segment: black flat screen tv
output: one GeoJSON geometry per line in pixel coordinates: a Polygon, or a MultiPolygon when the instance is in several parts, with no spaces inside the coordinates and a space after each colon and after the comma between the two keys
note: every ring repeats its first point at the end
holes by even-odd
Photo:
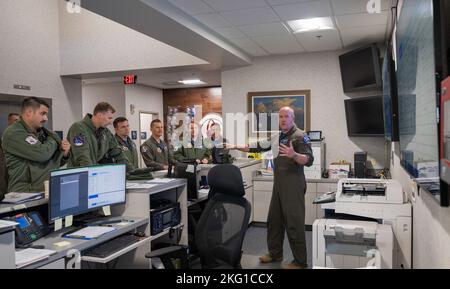
{"type": "Polygon", "coordinates": [[[350,137],[384,137],[385,133],[384,130],[383,107],[383,100],[382,96],[372,96],[370,97],[362,97],[345,100],[345,108],[347,125],[348,135],[350,137]]]}
{"type": "Polygon", "coordinates": [[[388,141],[394,142],[399,141],[398,114],[398,96],[397,83],[395,71],[395,63],[393,59],[392,52],[392,47],[388,46],[384,57],[382,77],[383,81],[383,106],[384,118],[385,136],[388,141]]]}
{"type": "Polygon", "coordinates": [[[379,51],[376,45],[372,43],[372,45],[354,50],[339,56],[341,74],[344,92],[352,92],[366,90],[382,89],[382,81],[380,65],[379,51]]]}

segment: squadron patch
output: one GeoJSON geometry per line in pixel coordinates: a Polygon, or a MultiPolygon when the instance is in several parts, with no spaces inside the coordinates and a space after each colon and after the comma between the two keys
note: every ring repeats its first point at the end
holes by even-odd
{"type": "Polygon", "coordinates": [[[128,147],[124,146],[122,146],[122,151],[126,152],[129,151],[128,147]]]}
{"type": "Polygon", "coordinates": [[[157,151],[158,153],[162,153],[161,147],[160,149],[158,146],[157,151]]]}
{"type": "Polygon", "coordinates": [[[305,135],[304,138],[304,142],[305,144],[309,144],[311,141],[310,137],[307,135],[305,135]]]}
{"type": "Polygon", "coordinates": [[[146,153],[148,149],[147,146],[142,146],[142,152],[145,153],[146,153]]]}
{"type": "Polygon", "coordinates": [[[84,145],[85,143],[85,137],[82,135],[78,135],[73,138],[73,142],[76,147],[79,147],[84,145]]]}
{"type": "Polygon", "coordinates": [[[34,145],[38,143],[38,140],[33,136],[29,136],[24,140],[31,145],[34,145]]]}

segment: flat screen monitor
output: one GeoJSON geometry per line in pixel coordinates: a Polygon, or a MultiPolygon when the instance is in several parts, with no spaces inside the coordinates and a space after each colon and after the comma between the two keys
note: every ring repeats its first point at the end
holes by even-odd
{"type": "Polygon", "coordinates": [[[344,92],[352,92],[370,89],[377,89],[381,88],[382,84],[380,64],[379,53],[376,44],[374,44],[367,47],[363,47],[349,52],[339,56],[339,58],[343,88],[344,92]]]}
{"type": "Polygon", "coordinates": [[[105,206],[125,203],[126,181],[126,165],[122,164],[118,165],[113,164],[109,165],[84,167],[70,169],[51,171],[50,178],[49,222],[53,222],[57,219],[72,215],[75,216],[89,212],[105,206]]]}
{"type": "Polygon", "coordinates": [[[392,52],[392,47],[387,47],[385,55],[383,65],[383,71],[382,75],[383,83],[383,106],[384,118],[385,136],[387,140],[395,142],[399,140],[398,127],[398,97],[397,84],[395,70],[395,63],[393,59],[392,52]]]}
{"type": "Polygon", "coordinates": [[[372,96],[370,97],[364,97],[345,100],[345,106],[348,136],[353,137],[384,137],[384,131],[383,106],[383,100],[381,96],[372,96]]]}

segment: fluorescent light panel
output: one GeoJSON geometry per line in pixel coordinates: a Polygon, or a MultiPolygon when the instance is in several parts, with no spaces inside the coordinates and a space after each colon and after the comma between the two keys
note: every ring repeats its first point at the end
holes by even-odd
{"type": "Polygon", "coordinates": [[[186,85],[195,85],[206,84],[206,83],[198,79],[192,79],[190,80],[183,80],[177,81],[180,83],[186,85]]]}
{"type": "Polygon", "coordinates": [[[319,17],[321,18],[317,18],[303,19],[297,20],[287,21],[288,26],[291,28],[294,33],[299,33],[312,31],[329,30],[334,30],[335,28],[332,19],[329,17],[319,17]]]}

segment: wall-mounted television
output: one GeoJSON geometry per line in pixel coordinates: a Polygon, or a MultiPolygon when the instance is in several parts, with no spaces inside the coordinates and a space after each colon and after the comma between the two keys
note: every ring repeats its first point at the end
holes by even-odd
{"type": "Polygon", "coordinates": [[[362,97],[345,100],[345,108],[347,125],[348,135],[350,137],[384,137],[385,134],[384,129],[383,106],[383,96],[371,96],[369,97],[362,97]]]}
{"type": "Polygon", "coordinates": [[[392,52],[392,47],[388,45],[385,55],[383,63],[382,79],[383,81],[383,103],[384,119],[385,135],[386,139],[390,141],[395,142],[399,140],[398,129],[398,100],[397,81],[395,71],[395,63],[393,59],[392,52]]]}
{"type": "Polygon", "coordinates": [[[352,92],[366,90],[381,89],[382,85],[382,81],[380,65],[379,51],[375,43],[374,44],[351,51],[339,56],[339,58],[343,88],[344,92],[352,92]]]}

